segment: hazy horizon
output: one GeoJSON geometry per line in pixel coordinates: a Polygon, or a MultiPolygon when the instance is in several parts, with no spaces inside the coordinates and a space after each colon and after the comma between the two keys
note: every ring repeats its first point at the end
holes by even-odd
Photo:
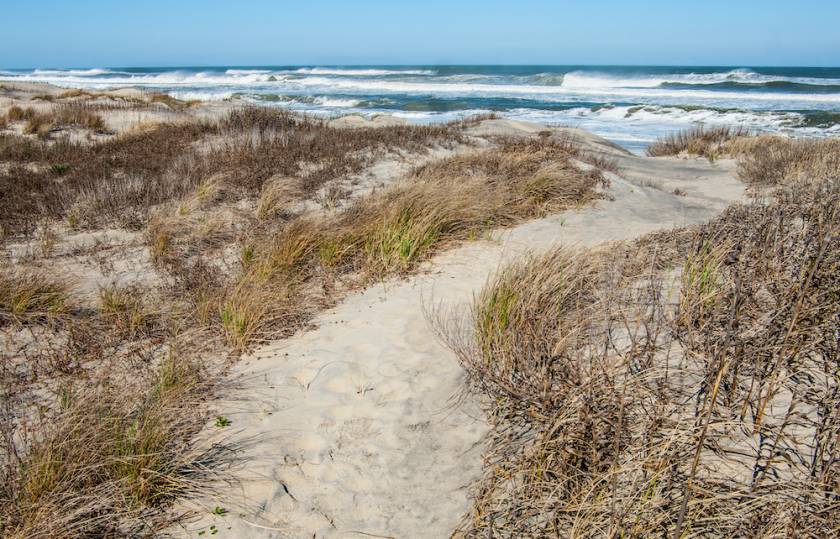
{"type": "Polygon", "coordinates": [[[253,63],[219,64],[210,63],[200,64],[185,64],[181,63],[163,64],[88,65],[54,65],[0,66],[0,69],[19,71],[39,69],[130,69],[153,69],[157,68],[168,69],[223,68],[272,68],[295,67],[330,67],[351,68],[374,67],[388,68],[445,67],[541,67],[564,68],[586,67],[599,68],[666,68],[670,67],[689,68],[707,68],[736,69],[740,68],[773,69],[799,68],[810,69],[840,69],[840,63],[833,65],[782,64],[766,65],[737,63],[731,64],[658,64],[586,63],[535,63],[522,62],[518,63],[355,63],[282,63],[260,64],[253,63]]]}

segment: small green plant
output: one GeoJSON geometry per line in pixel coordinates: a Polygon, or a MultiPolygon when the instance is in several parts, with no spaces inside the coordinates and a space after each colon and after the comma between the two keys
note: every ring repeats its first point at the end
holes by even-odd
{"type": "Polygon", "coordinates": [[[373,262],[382,272],[406,271],[426,255],[440,238],[440,227],[431,219],[415,219],[410,209],[405,209],[393,219],[385,221],[367,243],[367,251],[373,262]]]}
{"type": "Polygon", "coordinates": [[[254,245],[249,243],[243,246],[240,251],[240,263],[244,269],[248,267],[253,263],[256,254],[254,245]]]}
{"type": "Polygon", "coordinates": [[[334,267],[341,257],[342,251],[338,241],[326,241],[319,246],[319,257],[322,265],[327,268],[334,267]]]}
{"type": "Polygon", "coordinates": [[[144,299],[144,291],[138,288],[130,287],[115,287],[103,288],[100,292],[100,307],[103,314],[109,317],[117,328],[133,335],[145,329],[150,329],[154,318],[144,299]]]}
{"type": "Polygon", "coordinates": [[[74,207],[67,212],[66,218],[67,226],[71,229],[76,229],[79,225],[80,221],[80,217],[78,208],[74,207]]]}
{"type": "Polygon", "coordinates": [[[161,230],[153,237],[150,252],[151,257],[153,262],[159,262],[165,260],[170,253],[172,241],[172,236],[166,231],[161,230]]]}
{"type": "Polygon", "coordinates": [[[221,428],[227,427],[231,425],[232,421],[226,417],[220,415],[215,417],[215,426],[221,428]]]}
{"type": "Polygon", "coordinates": [[[232,307],[227,307],[222,310],[221,315],[222,323],[224,327],[230,335],[239,338],[243,337],[247,330],[247,322],[245,318],[232,307]]]}
{"type": "Polygon", "coordinates": [[[70,168],[70,166],[65,164],[55,164],[50,167],[51,172],[56,175],[62,175],[66,173],[70,168]]]}
{"type": "MultiPolygon", "coordinates": [[[[213,511],[212,514],[218,516],[225,516],[228,512],[226,509],[220,506],[216,506],[213,511]]],[[[216,527],[215,526],[211,526],[211,529],[216,527]]]]}

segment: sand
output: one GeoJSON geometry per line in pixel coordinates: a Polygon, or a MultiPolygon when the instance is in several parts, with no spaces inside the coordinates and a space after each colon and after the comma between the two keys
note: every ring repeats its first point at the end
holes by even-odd
{"type": "MultiPolygon", "coordinates": [[[[233,368],[234,388],[217,409],[233,423],[217,434],[243,446],[244,466],[234,471],[235,484],[193,505],[200,517],[179,531],[193,537],[214,524],[224,537],[348,538],[353,537],[448,538],[470,506],[470,487],[481,477],[483,441],[488,425],[474,396],[461,396],[465,378],[453,354],[439,342],[427,313],[443,303],[451,311],[463,310],[491,275],[506,262],[527,252],[541,252],[559,244],[585,246],[637,237],[651,231],[705,221],[744,196],[744,186],[735,178],[733,162],[667,158],[653,159],[634,156],[597,137],[575,130],[565,130],[583,140],[590,150],[612,157],[623,170],[620,176],[611,174],[610,198],[593,206],[535,220],[440,254],[409,279],[393,279],[352,295],[314,321],[312,329],[260,347],[233,368]],[[229,511],[223,516],[210,514],[218,506],[229,511]]],[[[475,128],[474,134],[530,135],[546,128],[539,125],[492,119],[475,128]]]]}

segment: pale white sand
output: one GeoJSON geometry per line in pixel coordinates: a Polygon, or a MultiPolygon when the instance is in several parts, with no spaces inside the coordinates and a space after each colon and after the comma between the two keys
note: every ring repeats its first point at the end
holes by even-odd
{"type": "MultiPolygon", "coordinates": [[[[260,348],[233,369],[237,387],[217,409],[234,423],[223,432],[245,446],[246,465],[235,473],[238,483],[196,505],[202,517],[182,530],[192,536],[214,524],[225,537],[348,537],[448,538],[470,505],[470,486],[481,476],[482,439],[488,427],[474,398],[455,401],[463,387],[463,374],[453,354],[439,343],[424,311],[442,301],[451,308],[465,307],[486,281],[506,261],[530,251],[542,251],[560,243],[587,246],[609,241],[633,238],[654,230],[704,221],[743,196],[744,188],[735,178],[731,161],[712,163],[697,159],[650,159],[633,156],[591,135],[573,131],[593,149],[616,158],[625,178],[612,175],[611,200],[604,200],[592,207],[535,220],[492,235],[492,239],[469,243],[433,258],[419,275],[403,280],[391,280],[351,296],[315,320],[313,329],[260,348]],[[222,517],[209,514],[217,505],[230,511],[222,517]],[[676,188],[686,191],[686,197],[672,194],[676,188]]],[[[541,131],[543,126],[494,119],[477,127],[475,134],[526,134],[541,131]]]]}

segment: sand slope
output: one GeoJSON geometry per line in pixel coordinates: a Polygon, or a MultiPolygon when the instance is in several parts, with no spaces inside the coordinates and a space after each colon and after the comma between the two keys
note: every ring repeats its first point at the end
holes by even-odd
{"type": "MultiPolygon", "coordinates": [[[[591,149],[612,155],[625,170],[626,179],[612,175],[611,199],[593,207],[555,215],[494,234],[491,240],[469,243],[434,258],[417,277],[383,283],[351,296],[315,321],[317,328],[260,348],[233,369],[239,386],[218,409],[233,422],[225,431],[249,445],[247,466],[237,472],[240,484],[215,498],[201,501],[202,518],[185,529],[191,537],[215,524],[221,537],[360,537],[447,538],[470,505],[469,486],[481,476],[482,437],[488,428],[474,400],[453,401],[463,386],[463,376],[453,354],[438,342],[423,309],[442,301],[451,306],[465,305],[504,261],[528,251],[542,251],[559,243],[585,245],[635,237],[654,230],[706,220],[743,195],[743,186],[734,178],[732,162],[709,163],[703,160],[647,159],[630,155],[590,136],[591,149]],[[223,517],[208,514],[217,504],[231,511],[223,517]],[[683,197],[672,194],[678,188],[686,192],[683,197]]],[[[531,126],[497,120],[481,128],[510,132],[534,132],[531,126]]]]}

